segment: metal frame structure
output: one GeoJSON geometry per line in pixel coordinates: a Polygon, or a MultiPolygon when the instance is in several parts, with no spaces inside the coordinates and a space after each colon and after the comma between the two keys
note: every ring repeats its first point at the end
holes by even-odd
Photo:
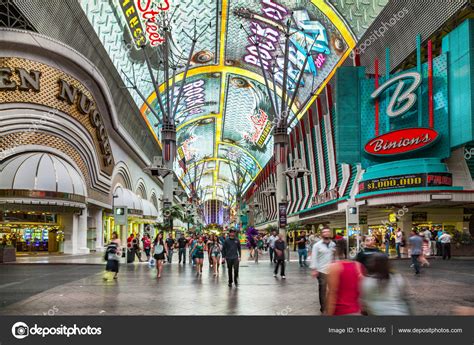
{"type": "MultiPolygon", "coordinates": [[[[294,176],[299,174],[288,174],[285,169],[289,135],[288,129],[301,113],[302,108],[289,119],[292,107],[295,101],[302,82],[303,75],[314,44],[316,41],[315,39],[310,47],[305,40],[305,58],[302,67],[297,70],[297,82],[294,90],[290,90],[288,83],[288,77],[290,65],[289,57],[291,36],[298,32],[303,32],[304,30],[299,28],[296,21],[292,15],[287,21],[285,26],[279,30],[283,31],[284,40],[283,61],[283,66],[279,68],[275,62],[267,72],[266,70],[260,50],[259,46],[266,42],[262,42],[257,35],[250,35],[242,24],[241,27],[247,34],[248,37],[252,37],[252,42],[255,46],[261,71],[265,82],[265,86],[274,116],[274,125],[273,129],[274,141],[274,157],[276,165],[276,192],[277,204],[287,204],[287,189],[285,176],[294,176]],[[283,79],[281,87],[281,98],[277,94],[277,85],[275,81],[275,75],[278,71],[283,73],[283,79]]],[[[279,223],[279,231],[286,240],[286,227],[281,227],[279,223]]],[[[309,172],[303,167],[305,174],[309,172]]],[[[314,86],[314,75],[312,82],[314,86]]]]}
{"type": "MultiPolygon", "coordinates": [[[[167,11],[161,11],[159,15],[159,20],[156,22],[160,35],[165,39],[159,49],[155,49],[150,57],[147,45],[142,45],[141,48],[153,87],[156,94],[157,103],[162,116],[162,119],[157,112],[149,103],[146,98],[139,90],[136,82],[134,70],[132,76],[128,76],[122,71],[131,86],[126,87],[135,90],[151,112],[156,118],[161,127],[161,135],[164,167],[172,171],[177,149],[176,144],[176,124],[175,120],[179,104],[182,97],[187,78],[188,73],[196,44],[203,35],[207,28],[198,33],[195,24],[195,29],[192,36],[183,30],[182,31],[191,41],[191,46],[186,61],[182,53],[178,56],[171,51],[170,46],[170,40],[172,40],[172,28],[173,18],[179,5],[178,4],[170,16],[167,11]],[[183,61],[184,65],[183,77],[176,94],[176,76],[179,69],[183,68],[183,61]],[[155,54],[159,62],[156,74],[153,69],[151,59],[155,54]],[[163,80],[160,85],[160,72],[163,71],[163,80]]],[[[173,202],[174,186],[174,174],[168,174],[164,179],[163,202],[173,202]]]]}
{"type": "Polygon", "coordinates": [[[5,27],[37,32],[37,31],[21,12],[14,3],[10,0],[0,0],[0,27],[5,27]]]}

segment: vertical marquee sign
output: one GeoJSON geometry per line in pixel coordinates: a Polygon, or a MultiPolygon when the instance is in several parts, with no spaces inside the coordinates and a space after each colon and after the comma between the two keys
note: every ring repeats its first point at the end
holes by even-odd
{"type": "Polygon", "coordinates": [[[163,11],[168,11],[170,7],[169,0],[160,1],[148,0],[117,0],[123,13],[132,38],[137,48],[140,48],[148,43],[153,47],[163,44],[165,38],[160,35],[158,22],[159,18],[156,16],[163,11]]]}

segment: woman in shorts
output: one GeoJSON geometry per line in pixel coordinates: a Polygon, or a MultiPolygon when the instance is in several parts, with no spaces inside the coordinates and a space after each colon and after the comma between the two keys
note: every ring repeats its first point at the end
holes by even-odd
{"type": "Polygon", "coordinates": [[[161,276],[162,269],[164,260],[165,260],[165,256],[166,250],[163,239],[163,233],[161,232],[159,233],[158,233],[153,243],[153,256],[156,262],[157,274],[157,278],[160,278],[161,276]]]}
{"type": "Polygon", "coordinates": [[[222,246],[216,235],[215,234],[212,238],[212,243],[210,247],[211,258],[213,263],[214,272],[214,276],[217,276],[219,273],[219,268],[222,250],[222,246]]]}
{"type": "Polygon", "coordinates": [[[204,252],[206,248],[204,241],[202,236],[200,236],[198,240],[195,244],[193,248],[193,251],[196,265],[197,273],[198,275],[202,275],[202,270],[204,258],[204,252]]]}

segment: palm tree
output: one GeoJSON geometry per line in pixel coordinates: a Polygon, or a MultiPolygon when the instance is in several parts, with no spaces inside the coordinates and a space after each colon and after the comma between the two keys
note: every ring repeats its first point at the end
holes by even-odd
{"type": "MultiPolygon", "coordinates": [[[[163,215],[165,219],[169,219],[171,222],[173,219],[177,219],[183,221],[184,215],[184,211],[181,206],[177,205],[173,205],[173,206],[163,209],[163,215]]],[[[172,222],[169,223],[172,224],[172,222]]]]}
{"type": "Polygon", "coordinates": [[[187,230],[189,233],[189,229],[190,225],[194,225],[195,224],[195,220],[194,215],[190,214],[185,214],[182,220],[182,222],[187,224],[187,230]]]}

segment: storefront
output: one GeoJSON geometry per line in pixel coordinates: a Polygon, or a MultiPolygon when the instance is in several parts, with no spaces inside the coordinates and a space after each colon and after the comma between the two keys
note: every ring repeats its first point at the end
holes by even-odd
{"type": "Polygon", "coordinates": [[[108,217],[107,222],[106,220],[109,239],[114,231],[116,232],[120,239],[127,239],[131,234],[142,237],[146,232],[153,238],[156,234],[155,225],[158,220],[158,212],[155,207],[150,201],[141,199],[141,198],[130,190],[122,187],[123,186],[116,186],[114,194],[114,211],[119,213],[124,212],[126,217],[126,224],[121,224],[113,217],[108,217]]]}
{"type": "Polygon", "coordinates": [[[55,214],[40,212],[5,211],[0,214],[0,238],[4,238],[8,242],[20,253],[41,252],[62,252],[63,247],[64,233],[58,221],[58,216],[55,214]]]}
{"type": "MultiPolygon", "coordinates": [[[[372,234],[381,246],[386,236],[389,232],[393,243],[395,229],[400,228],[407,237],[411,230],[446,230],[456,237],[463,233],[469,233],[469,221],[472,213],[465,212],[474,204],[473,180],[463,147],[473,141],[474,134],[470,127],[458,124],[472,122],[473,111],[464,111],[459,105],[459,99],[471,100],[466,105],[472,104],[471,82],[467,80],[469,74],[458,74],[455,70],[472,68],[470,60],[461,58],[472,53],[472,48],[463,43],[473,32],[472,20],[467,20],[442,39],[442,49],[435,50],[431,42],[425,42],[426,50],[422,50],[421,39],[417,44],[417,55],[427,54],[415,67],[392,74],[387,70],[378,70],[379,61],[375,59],[373,67],[375,74],[366,75],[366,67],[342,67],[336,72],[337,86],[336,99],[339,103],[336,112],[338,127],[336,142],[344,142],[344,148],[336,151],[339,163],[360,164],[362,171],[354,198],[354,207],[359,215],[359,224],[362,234],[372,234]],[[350,133],[361,133],[356,137],[350,133]]],[[[390,50],[386,51],[385,65],[390,65],[390,50]]]]}

